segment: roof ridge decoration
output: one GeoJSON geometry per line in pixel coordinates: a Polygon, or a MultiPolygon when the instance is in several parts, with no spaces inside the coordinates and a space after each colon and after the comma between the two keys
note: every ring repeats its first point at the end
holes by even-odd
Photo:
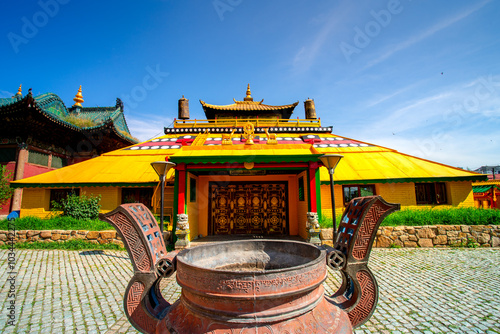
{"type": "Polygon", "coordinates": [[[22,85],[21,83],[18,89],[18,93],[17,91],[16,96],[22,97],[22,85]]]}
{"type": "Polygon", "coordinates": [[[72,106],[75,107],[82,107],[81,103],[85,102],[84,101],[82,94],[82,87],[81,84],[77,93],[73,99],[75,102],[76,103],[72,106]]]}

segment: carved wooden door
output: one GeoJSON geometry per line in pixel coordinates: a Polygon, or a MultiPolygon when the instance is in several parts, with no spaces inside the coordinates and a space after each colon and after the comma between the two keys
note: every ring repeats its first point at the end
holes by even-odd
{"type": "Polygon", "coordinates": [[[285,234],[287,230],[287,187],[286,183],[254,183],[250,184],[241,182],[224,185],[213,183],[210,184],[210,220],[212,234],[285,234]]]}

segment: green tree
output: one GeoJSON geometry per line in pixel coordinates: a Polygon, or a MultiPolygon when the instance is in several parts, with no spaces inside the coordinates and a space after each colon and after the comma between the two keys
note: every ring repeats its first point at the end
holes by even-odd
{"type": "MultiPolygon", "coordinates": [[[[8,181],[10,174],[11,173],[6,170],[5,166],[1,165],[0,166],[0,205],[5,203],[8,199],[10,199],[13,193],[13,189],[11,187],[10,189],[9,180],[8,181]]],[[[2,208],[1,205],[0,209],[2,208]]]]}

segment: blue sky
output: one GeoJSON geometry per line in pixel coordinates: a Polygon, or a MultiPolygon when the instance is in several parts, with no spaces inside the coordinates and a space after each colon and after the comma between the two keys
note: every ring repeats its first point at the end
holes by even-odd
{"type": "Polygon", "coordinates": [[[474,168],[500,164],[500,61],[500,1],[395,1],[341,1],[227,0],[185,1],[163,0],[130,1],[22,0],[2,3],[0,26],[0,97],[11,97],[22,83],[24,94],[32,86],[34,94],[54,92],[69,105],[81,84],[86,106],[112,106],[118,96],[124,100],[126,118],[133,135],[142,140],[161,134],[177,115],[177,100],[183,95],[190,100],[191,118],[205,118],[199,100],[214,104],[229,104],[244,97],[246,84],[250,82],[254,99],[273,105],[300,102],[292,117],[304,118],[303,100],[314,98],[318,115],[324,125],[332,125],[336,134],[396,149],[401,152],[455,166],[474,168]]]}

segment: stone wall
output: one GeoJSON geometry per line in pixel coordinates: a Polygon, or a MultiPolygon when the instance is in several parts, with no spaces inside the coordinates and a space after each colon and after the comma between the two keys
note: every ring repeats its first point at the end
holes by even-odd
{"type": "MultiPolygon", "coordinates": [[[[390,227],[384,226],[379,228],[377,232],[377,236],[374,242],[374,247],[386,248],[389,247],[435,247],[458,246],[466,246],[472,243],[482,247],[500,247],[500,226],[486,226],[480,225],[474,226],[452,225],[437,225],[433,226],[420,226],[408,227],[404,226],[390,227]]],[[[54,242],[70,240],[83,240],[98,244],[112,243],[124,247],[123,243],[121,239],[114,230],[104,231],[62,230],[21,230],[16,232],[15,242],[37,241],[48,242],[54,242]]],[[[322,229],[320,237],[321,237],[322,243],[332,245],[332,228],[328,229],[322,229]]],[[[8,240],[8,231],[0,231],[0,245],[5,244],[8,240]]]]}
{"type": "MultiPolygon", "coordinates": [[[[115,230],[103,231],[68,230],[18,230],[15,235],[15,242],[28,242],[32,241],[49,242],[55,242],[71,240],[82,240],[97,244],[107,244],[107,243],[119,245],[121,247],[125,247],[121,239],[117,234],[115,230]]],[[[9,231],[0,231],[0,245],[6,244],[9,240],[8,235],[9,231]]]]}
{"type": "MultiPolygon", "coordinates": [[[[435,225],[433,226],[416,226],[408,227],[404,226],[390,227],[386,226],[380,227],[377,232],[377,236],[374,242],[374,247],[384,248],[393,247],[423,247],[470,246],[493,247],[500,247],[500,226],[482,225],[473,226],[455,225],[435,225]]],[[[322,243],[331,245],[332,235],[332,229],[323,229],[321,233],[322,243]]]]}

